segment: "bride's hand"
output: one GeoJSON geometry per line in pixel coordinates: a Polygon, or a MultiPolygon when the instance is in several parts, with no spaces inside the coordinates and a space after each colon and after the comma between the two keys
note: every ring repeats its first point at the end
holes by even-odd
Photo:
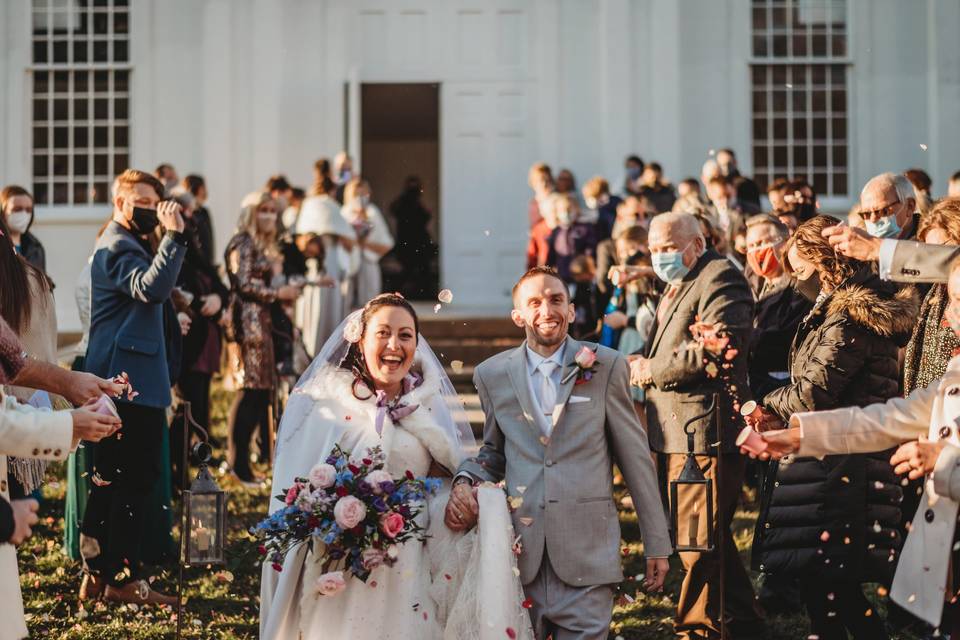
{"type": "Polygon", "coordinates": [[[456,482],[452,488],[445,513],[444,521],[447,527],[453,531],[459,532],[468,530],[476,524],[479,508],[473,489],[469,482],[456,482]]]}

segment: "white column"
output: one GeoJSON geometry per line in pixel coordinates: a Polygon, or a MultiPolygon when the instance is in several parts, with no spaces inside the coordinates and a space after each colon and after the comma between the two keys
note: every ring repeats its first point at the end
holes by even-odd
{"type": "Polygon", "coordinates": [[[619,186],[617,182],[622,173],[623,159],[635,150],[631,147],[635,138],[633,93],[636,82],[635,70],[637,66],[634,37],[631,32],[631,5],[629,0],[600,0],[599,20],[600,24],[599,51],[600,67],[599,108],[596,113],[600,120],[601,132],[602,165],[601,172],[611,183],[611,187],[615,192],[619,186]]]}

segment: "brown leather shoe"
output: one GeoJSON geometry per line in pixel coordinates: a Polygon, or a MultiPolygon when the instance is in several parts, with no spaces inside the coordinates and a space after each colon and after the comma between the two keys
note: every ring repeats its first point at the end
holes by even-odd
{"type": "Polygon", "coordinates": [[[98,600],[102,598],[105,590],[106,583],[102,578],[89,573],[85,573],[80,587],[79,596],[79,601],[98,600]]]}
{"type": "Polygon", "coordinates": [[[173,607],[177,607],[177,598],[152,590],[145,580],[138,580],[126,584],[121,587],[116,587],[112,585],[106,585],[104,600],[115,602],[141,604],[152,604],[167,605],[173,607]]]}

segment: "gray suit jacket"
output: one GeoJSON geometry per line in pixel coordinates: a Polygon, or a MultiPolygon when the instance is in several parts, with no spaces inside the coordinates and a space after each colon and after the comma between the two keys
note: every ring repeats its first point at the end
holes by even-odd
{"type": "Polygon", "coordinates": [[[485,415],[484,443],[477,457],[464,461],[459,470],[483,481],[498,482],[505,479],[508,494],[523,499],[512,515],[516,533],[522,536],[523,551],[519,559],[520,579],[526,585],[536,577],[546,548],[554,571],[563,582],[576,587],[620,582],[623,578],[620,559],[620,527],[613,495],[612,466],[617,463],[634,500],[647,557],[667,557],[672,549],[647,438],[632,406],[627,361],[613,350],[598,346],[596,372],[590,381],[576,385],[574,356],[583,344],[568,337],[558,398],[550,439],[543,436],[534,417],[538,407],[529,389],[525,345],[493,357],[476,367],[474,379],[485,415]]]}
{"type": "MultiPolygon", "coordinates": [[[[653,386],[647,389],[646,405],[651,448],[655,451],[669,453],[687,453],[688,447],[683,427],[687,420],[706,412],[714,392],[719,392],[724,451],[736,452],[735,439],[743,424],[734,405],[735,400],[742,403],[752,398],[747,383],[746,359],[752,330],[753,297],[746,279],[730,261],[710,249],[700,257],[665,310],[664,323],[655,322],[645,356],[650,358],[653,386]],[[719,369],[716,378],[708,375],[705,363],[712,358],[702,348],[688,349],[692,339],[690,328],[698,319],[704,323],[722,324],[730,337],[730,347],[738,351],[733,359],[716,361],[716,366],[731,365],[729,369],[719,369]]],[[[715,421],[707,418],[696,423],[695,444],[697,454],[717,455],[717,449],[709,445],[718,442],[715,421]]]]}
{"type": "Polygon", "coordinates": [[[890,272],[890,279],[895,282],[918,283],[945,283],[948,279],[950,266],[956,258],[960,257],[960,248],[952,246],[946,246],[927,244],[910,241],[898,241],[893,256],[890,272]]]}

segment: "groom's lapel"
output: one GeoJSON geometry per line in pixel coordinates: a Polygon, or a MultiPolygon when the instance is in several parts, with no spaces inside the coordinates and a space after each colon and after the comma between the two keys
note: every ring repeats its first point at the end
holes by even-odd
{"type": "Polygon", "coordinates": [[[577,368],[575,360],[576,356],[582,345],[577,341],[572,338],[568,338],[564,348],[564,366],[561,378],[561,384],[557,394],[557,403],[554,408],[552,415],[552,425],[554,429],[562,416],[576,383],[577,376],[575,372],[577,368]]]}
{"type": "Polygon", "coordinates": [[[507,370],[510,380],[523,412],[523,416],[529,427],[539,433],[540,429],[537,425],[535,415],[536,408],[530,393],[530,389],[528,381],[527,360],[525,356],[525,342],[509,356],[507,370]]]}

